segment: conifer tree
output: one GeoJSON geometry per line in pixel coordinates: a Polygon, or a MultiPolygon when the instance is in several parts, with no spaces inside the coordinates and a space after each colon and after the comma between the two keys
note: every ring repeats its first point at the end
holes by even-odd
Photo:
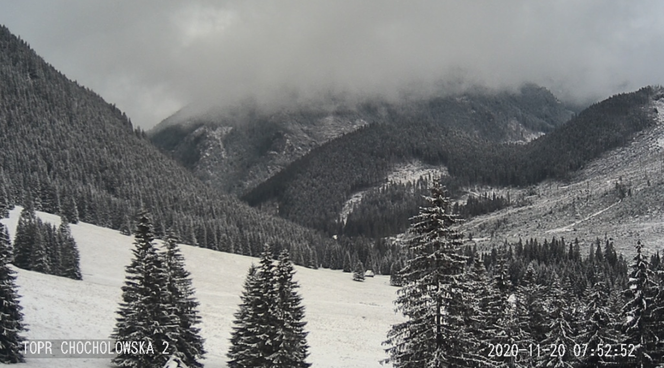
{"type": "Polygon", "coordinates": [[[537,283],[533,261],[528,266],[520,286],[517,288],[516,297],[516,303],[521,339],[520,343],[527,344],[537,344],[544,340],[548,331],[545,298],[545,288],[537,283]]]}
{"type": "Polygon", "coordinates": [[[625,293],[628,299],[622,310],[624,319],[623,330],[626,336],[625,344],[633,344],[639,348],[634,351],[636,357],[630,358],[629,363],[636,367],[653,367],[661,358],[661,352],[662,346],[658,343],[664,336],[658,336],[656,327],[657,323],[656,316],[653,312],[659,307],[657,303],[658,287],[654,273],[650,268],[647,257],[643,253],[643,246],[639,240],[636,245],[636,254],[630,267],[628,287],[625,293]]]}
{"type": "MultiPolygon", "coordinates": [[[[590,347],[594,348],[600,345],[610,344],[617,347],[624,339],[617,326],[618,317],[611,308],[610,301],[610,289],[606,282],[598,276],[598,280],[591,286],[587,290],[587,306],[581,326],[578,340],[590,347]]],[[[605,357],[598,354],[589,354],[580,357],[581,362],[578,367],[586,368],[596,367],[609,366],[615,363],[615,359],[605,357]]]]}
{"type": "Polygon", "coordinates": [[[361,282],[365,280],[365,270],[363,265],[361,261],[359,260],[358,260],[355,265],[354,269],[353,270],[353,280],[361,282]]]}
{"type": "Polygon", "coordinates": [[[168,359],[168,355],[160,354],[162,350],[177,340],[177,327],[179,323],[176,312],[173,307],[168,305],[167,284],[168,275],[153,243],[154,238],[151,219],[146,212],[142,212],[139,216],[135,237],[133,256],[130,264],[126,268],[126,277],[116,325],[111,338],[116,340],[131,341],[144,341],[152,345],[155,350],[155,354],[135,354],[125,353],[119,354],[113,359],[114,363],[121,367],[144,368],[162,368],[168,359]]]}
{"type": "Polygon", "coordinates": [[[425,198],[429,205],[420,209],[419,215],[415,216],[409,231],[412,236],[407,245],[411,256],[402,272],[402,279],[404,284],[398,292],[397,309],[406,317],[406,321],[392,326],[385,344],[390,346],[387,350],[390,357],[385,361],[392,363],[395,368],[441,367],[458,364],[463,358],[463,353],[466,349],[457,338],[460,334],[457,311],[450,308],[454,291],[459,289],[466,258],[460,254],[461,236],[454,227],[458,222],[457,217],[450,213],[449,197],[438,181],[431,189],[431,195],[425,198]]]}
{"type": "Polygon", "coordinates": [[[574,320],[569,300],[556,274],[548,294],[550,310],[548,324],[548,331],[545,338],[541,341],[541,345],[547,347],[554,346],[555,353],[542,354],[539,365],[544,367],[571,368],[575,366],[577,360],[572,353],[566,350],[573,347],[576,343],[576,333],[574,329],[574,320]]]}
{"type": "Polygon", "coordinates": [[[463,292],[455,303],[461,310],[464,325],[466,330],[464,338],[468,347],[465,353],[468,362],[478,366],[488,366],[495,365],[499,359],[489,357],[490,349],[490,344],[506,343],[503,338],[501,322],[505,306],[500,292],[492,286],[484,265],[475,251],[472,260],[472,264],[464,277],[465,283],[459,290],[463,292]]]}
{"type": "Polygon", "coordinates": [[[14,251],[13,262],[15,266],[24,269],[31,269],[31,259],[37,231],[36,219],[36,215],[32,206],[26,206],[21,212],[17,226],[14,241],[14,251]]]}
{"type": "Polygon", "coordinates": [[[278,351],[277,341],[280,321],[276,304],[277,296],[275,285],[275,271],[271,256],[270,247],[266,245],[261,256],[260,265],[256,273],[247,279],[240,309],[236,315],[235,325],[231,340],[231,347],[227,355],[230,359],[227,364],[232,368],[245,368],[254,367],[267,368],[274,367],[278,351]]]}
{"type": "Polygon", "coordinates": [[[66,217],[71,224],[77,224],[79,221],[79,217],[78,208],[74,196],[68,196],[64,203],[62,210],[62,214],[66,217]]]}
{"type": "Polygon", "coordinates": [[[351,272],[351,257],[349,253],[347,252],[346,252],[344,257],[343,260],[342,268],[343,272],[351,272]]]}
{"type": "Polygon", "coordinates": [[[10,268],[9,263],[11,256],[11,251],[9,237],[4,226],[0,222],[0,363],[7,364],[24,362],[24,358],[21,352],[24,339],[21,333],[25,331],[25,327],[23,323],[23,316],[19,302],[19,296],[17,292],[15,271],[10,268]]]}
{"type": "Polygon", "coordinates": [[[176,351],[175,355],[190,368],[199,368],[203,366],[199,361],[205,355],[204,342],[200,335],[200,328],[196,327],[202,321],[197,310],[199,303],[194,297],[194,291],[189,272],[185,269],[184,260],[177,242],[177,238],[172,231],[168,231],[166,236],[165,243],[166,250],[163,254],[163,260],[168,274],[167,285],[168,304],[174,306],[179,323],[177,332],[171,344],[176,351]]]}
{"type": "Polygon", "coordinates": [[[402,283],[400,273],[401,267],[400,263],[395,262],[391,264],[390,269],[390,285],[393,286],[402,286],[402,283]]]}
{"type": "Polygon", "coordinates": [[[32,248],[32,252],[30,255],[30,263],[28,269],[47,274],[51,274],[51,260],[48,253],[46,241],[43,230],[45,226],[41,220],[37,219],[35,226],[32,248]]]}
{"type": "Polygon", "coordinates": [[[292,279],[295,272],[287,250],[284,249],[279,256],[278,263],[275,270],[277,305],[278,326],[275,344],[277,348],[276,356],[273,360],[275,368],[306,368],[312,365],[305,362],[308,355],[308,345],[306,339],[308,333],[303,330],[306,324],[303,320],[304,318],[304,308],[301,304],[302,299],[297,291],[299,287],[298,283],[292,279]]]}
{"type": "Polygon", "coordinates": [[[240,368],[249,367],[252,352],[251,347],[247,343],[249,340],[249,326],[256,321],[257,317],[252,307],[260,297],[257,279],[257,268],[252,264],[246,277],[241,298],[241,303],[238,311],[234,314],[233,329],[231,333],[230,348],[227,354],[229,367],[234,368],[240,368]]]}
{"type": "Polygon", "coordinates": [[[61,265],[60,275],[66,277],[77,280],[81,280],[82,278],[80,267],[80,257],[77,245],[71,234],[69,224],[66,217],[61,216],[61,223],[57,231],[57,238],[61,248],[61,258],[60,267],[61,265]]]}
{"type": "Polygon", "coordinates": [[[9,216],[10,205],[10,201],[5,187],[4,185],[0,185],[0,218],[4,218],[9,216]]]}

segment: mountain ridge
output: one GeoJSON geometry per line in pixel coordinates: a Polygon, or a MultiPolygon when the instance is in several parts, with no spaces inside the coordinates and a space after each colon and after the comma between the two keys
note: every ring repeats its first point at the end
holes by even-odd
{"type": "Polygon", "coordinates": [[[60,214],[64,206],[74,206],[81,220],[131,233],[134,225],[134,215],[141,207],[150,210],[155,220],[155,232],[159,237],[172,227],[184,241],[208,248],[250,255],[259,253],[266,241],[305,254],[293,259],[299,263],[324,251],[326,247],[335,245],[333,240],[294,224],[268,216],[243,204],[234,198],[216,193],[189,172],[157,150],[139,130],[135,131],[126,115],[90,90],[71,81],[36,54],[26,43],[15,36],[4,26],[0,27],[0,148],[0,203],[10,204],[34,202],[37,209],[60,214]]]}
{"type": "Polygon", "coordinates": [[[356,101],[347,101],[333,96],[328,99],[279,108],[263,109],[249,103],[230,108],[216,114],[201,112],[198,116],[182,111],[165,120],[150,132],[151,141],[215,188],[238,195],[245,194],[317,147],[371,124],[404,124],[408,121],[435,119],[446,126],[465,131],[473,136],[494,141],[526,141],[551,130],[568,119],[572,114],[546,89],[533,85],[524,85],[518,92],[492,92],[479,89],[456,95],[443,94],[393,101],[375,97],[356,101]]]}

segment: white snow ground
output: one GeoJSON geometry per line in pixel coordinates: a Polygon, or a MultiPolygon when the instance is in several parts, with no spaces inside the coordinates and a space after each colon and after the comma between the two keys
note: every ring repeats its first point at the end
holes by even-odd
{"type": "MultiPolygon", "coordinates": [[[[29,340],[48,339],[107,339],[113,329],[124,280],[124,268],[130,261],[133,238],[112,230],[82,223],[70,227],[79,248],[83,282],[17,269],[20,300],[29,331],[24,334],[29,340]]],[[[300,283],[306,315],[310,356],[308,361],[315,367],[354,368],[382,367],[378,362],[386,357],[381,343],[391,325],[401,321],[401,317],[394,313],[393,303],[397,288],[389,286],[389,278],[385,276],[368,278],[362,283],[352,281],[350,274],[325,269],[315,270],[297,267],[295,277],[300,283]]],[[[244,279],[250,265],[258,260],[254,258],[219,252],[183,245],[182,251],[186,259],[187,269],[191,272],[202,319],[202,335],[206,339],[207,359],[203,361],[207,368],[226,367],[225,353],[228,349],[233,316],[237,309],[244,279]]],[[[56,368],[66,367],[105,368],[112,366],[109,359],[59,358],[29,358],[23,367],[56,368]]],[[[10,218],[1,221],[8,226],[12,241],[20,211],[19,206],[11,212],[10,218]]],[[[48,222],[59,224],[59,218],[54,215],[38,212],[39,217],[48,222]]]]}

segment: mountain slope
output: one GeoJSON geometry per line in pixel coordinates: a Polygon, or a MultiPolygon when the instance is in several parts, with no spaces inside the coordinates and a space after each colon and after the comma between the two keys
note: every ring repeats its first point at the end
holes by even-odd
{"type": "Polygon", "coordinates": [[[357,101],[349,101],[337,96],[305,103],[293,103],[277,108],[262,108],[254,104],[247,103],[215,113],[195,113],[183,111],[164,121],[149,134],[152,142],[194,172],[203,180],[224,191],[240,195],[254,188],[295,160],[308,154],[313,149],[331,140],[359,129],[369,124],[407,124],[411,121],[434,121],[441,125],[466,132],[473,137],[495,141],[526,141],[551,130],[568,119],[571,114],[547,89],[527,84],[516,92],[471,91],[462,95],[451,96],[442,94],[425,97],[410,97],[395,101],[378,98],[367,98],[357,101]]]}
{"type": "Polygon", "coordinates": [[[0,148],[0,196],[8,196],[10,202],[19,203],[34,201],[37,208],[55,213],[75,204],[82,220],[129,232],[133,225],[133,215],[141,207],[149,208],[155,219],[158,236],[171,226],[188,242],[209,248],[251,255],[257,254],[266,241],[304,254],[293,258],[300,263],[302,257],[313,252],[313,244],[321,254],[331,242],[308,230],[279,219],[274,219],[244,205],[235,199],[219,195],[172,160],[164,156],[139,133],[134,132],[129,119],[115,107],[108,104],[91,91],[72,82],[39,57],[27,44],[11,34],[7,28],[0,26],[0,148]]]}
{"type": "MultiPolygon", "coordinates": [[[[77,281],[18,269],[17,281],[26,322],[29,326],[28,339],[107,339],[113,329],[125,274],[124,268],[130,261],[133,238],[114,231],[84,223],[70,226],[79,248],[83,281],[77,281]]],[[[306,321],[311,355],[309,360],[315,367],[346,368],[382,367],[378,361],[386,357],[381,345],[391,324],[399,322],[400,318],[393,312],[392,302],[396,296],[396,288],[389,285],[388,276],[377,276],[362,283],[352,281],[350,274],[339,271],[308,269],[296,266],[295,279],[300,282],[306,321]]],[[[213,251],[185,245],[181,247],[187,270],[191,271],[202,318],[202,334],[208,354],[203,362],[207,368],[225,367],[233,316],[238,307],[244,278],[254,258],[213,251]]],[[[64,367],[107,368],[111,362],[107,359],[28,359],[25,367],[64,367]]],[[[20,210],[16,208],[9,219],[3,219],[13,237],[20,210]]],[[[60,222],[57,216],[39,212],[40,219],[56,224],[60,222]]]]}
{"type": "Polygon", "coordinates": [[[650,250],[661,250],[664,246],[664,90],[655,87],[651,100],[642,108],[652,116],[654,124],[631,136],[622,137],[626,144],[604,153],[578,171],[570,174],[565,182],[548,180],[526,189],[506,188],[501,191],[510,191],[510,196],[522,204],[469,220],[464,226],[464,230],[472,234],[479,245],[485,245],[530,238],[540,238],[563,237],[570,241],[577,237],[585,246],[597,239],[612,238],[619,253],[632,254],[637,240],[641,240],[650,250]]]}
{"type": "MultiPolygon", "coordinates": [[[[343,232],[343,223],[339,220],[344,206],[353,195],[366,190],[383,186],[391,173],[401,165],[415,161],[436,167],[449,174],[444,177],[444,182],[454,190],[473,185],[524,186],[536,184],[546,179],[564,179],[605,152],[625,144],[633,134],[655,124],[646,107],[658,93],[656,88],[645,88],[634,93],[618,95],[590,107],[571,120],[545,136],[525,144],[508,144],[480,139],[471,133],[452,128],[433,117],[428,119],[408,120],[401,124],[373,124],[323,145],[243,196],[249,204],[271,209],[283,217],[304,225],[324,230],[332,234],[343,232]]],[[[411,209],[405,211],[400,209],[395,215],[402,219],[417,212],[417,196],[409,195],[405,201],[399,198],[405,195],[394,195],[400,203],[392,202],[398,207],[411,209]]],[[[381,211],[375,208],[364,212],[370,218],[381,211]]],[[[391,229],[393,234],[403,231],[403,226],[391,229]]],[[[412,188],[403,187],[399,193],[412,192],[412,188]]],[[[404,222],[380,218],[382,222],[395,223],[404,222]]]]}

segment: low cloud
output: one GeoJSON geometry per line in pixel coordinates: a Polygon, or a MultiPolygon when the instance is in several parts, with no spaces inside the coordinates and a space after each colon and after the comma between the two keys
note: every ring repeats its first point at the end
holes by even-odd
{"type": "Polygon", "coordinates": [[[664,23],[659,19],[664,12],[664,3],[657,1],[634,2],[593,0],[531,1],[527,0],[483,1],[392,1],[373,0],[305,1],[186,1],[172,0],[121,2],[79,0],[41,1],[22,0],[0,4],[0,21],[32,45],[48,62],[127,112],[135,123],[147,129],[188,103],[228,105],[250,95],[261,103],[276,103],[296,97],[300,99],[331,92],[352,95],[381,95],[394,98],[405,91],[427,91],[441,87],[479,85],[495,89],[514,88],[528,81],[545,86],[565,101],[585,103],[650,84],[664,84],[664,47],[664,23]]]}

